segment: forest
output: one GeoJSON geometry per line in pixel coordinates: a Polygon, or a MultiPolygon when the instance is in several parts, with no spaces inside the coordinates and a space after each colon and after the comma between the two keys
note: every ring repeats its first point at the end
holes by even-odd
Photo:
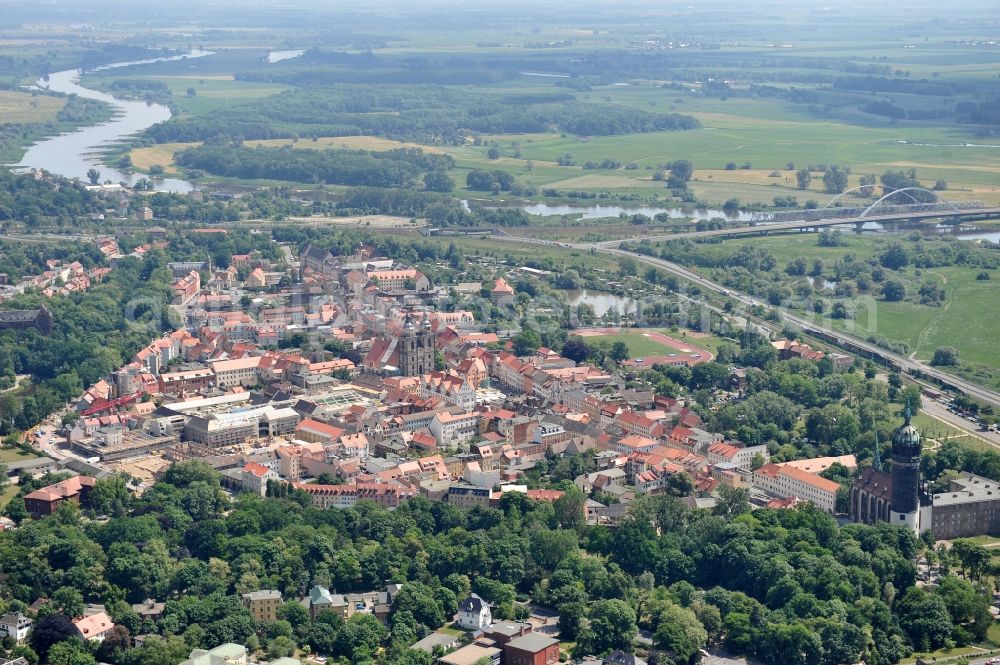
{"type": "MultiPolygon", "coordinates": [[[[497,508],[462,509],[416,497],[390,512],[364,501],[351,509],[314,510],[305,494],[273,484],[266,499],[245,494],[228,500],[213,469],[198,461],[177,463],[141,497],[132,497],[122,476],[99,481],[85,507],[63,504],[51,518],[28,521],[18,496],[5,511],[21,522],[21,529],[0,533],[0,559],[11,595],[0,601],[0,610],[21,610],[41,595],[53,599],[40,613],[30,649],[54,662],[49,649],[73,650],[76,664],[173,665],[191,649],[236,641],[273,658],[301,649],[358,663],[430,665],[431,656],[408,648],[417,639],[447,623],[461,599],[473,590],[494,605],[493,618],[524,618],[528,599],[557,610],[564,642],[575,642],[574,657],[630,647],[639,629],[650,630],[661,663],[679,665],[694,662],[700,649],[713,644],[778,665],[832,665],[859,661],[888,665],[911,651],[982,638],[991,622],[986,600],[968,580],[950,576],[932,592],[915,587],[914,557],[925,545],[901,527],[852,525],[839,529],[833,518],[812,508],[750,511],[743,495],[725,492],[714,512],[690,509],[674,496],[644,497],[619,528],[586,526],[581,509],[584,498],[570,480],[584,458],[553,466],[548,482],[567,491],[556,503],[532,501],[516,493],[506,493],[497,508]],[[358,614],[346,621],[328,611],[313,617],[296,601],[317,583],[342,592],[377,590],[389,581],[403,584],[385,627],[371,615],[358,614]],[[88,645],[59,632],[92,601],[104,602],[117,627],[101,645],[88,645]],[[286,600],[275,621],[256,622],[240,602],[239,593],[277,588],[286,600]],[[167,602],[160,621],[140,620],[130,605],[150,597],[167,602]],[[155,636],[134,648],[131,635],[155,636]],[[84,519],[106,514],[106,522],[84,519]]],[[[956,548],[953,566],[973,566],[971,548],[956,548]]],[[[21,493],[54,479],[25,480],[21,493]]],[[[967,571],[973,577],[987,572],[981,566],[967,571]]]]}
{"type": "Polygon", "coordinates": [[[271,179],[307,183],[320,183],[370,187],[409,188],[425,173],[432,171],[444,171],[454,166],[454,159],[447,155],[427,153],[417,148],[402,148],[380,152],[372,152],[361,150],[321,150],[287,147],[273,148],[257,146],[253,148],[232,144],[207,144],[177,153],[175,160],[178,165],[207,172],[214,175],[247,179],[271,179]]]}
{"type": "Polygon", "coordinates": [[[0,222],[16,219],[30,226],[36,225],[46,222],[69,223],[90,213],[104,212],[104,202],[80,185],[62,181],[60,187],[53,187],[50,183],[36,180],[32,177],[4,172],[0,174],[0,222]]]}
{"type": "Polygon", "coordinates": [[[701,126],[694,117],[671,113],[654,113],[609,103],[583,103],[570,96],[512,97],[497,93],[451,87],[386,85],[382,86],[337,85],[313,87],[209,112],[201,116],[172,119],[149,128],[146,134],[158,143],[205,141],[222,136],[248,140],[324,136],[370,135],[396,139],[463,144],[466,132],[501,133],[565,132],[583,136],[694,129],[701,126]]]}

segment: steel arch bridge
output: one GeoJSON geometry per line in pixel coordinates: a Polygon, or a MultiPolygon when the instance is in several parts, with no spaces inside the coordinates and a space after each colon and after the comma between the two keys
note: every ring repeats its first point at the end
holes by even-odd
{"type": "Polygon", "coordinates": [[[816,221],[823,219],[846,218],[857,219],[866,217],[872,214],[893,214],[904,215],[909,212],[920,213],[939,211],[958,212],[986,207],[979,200],[951,201],[944,198],[939,192],[921,187],[909,187],[890,190],[883,185],[873,184],[851,188],[835,196],[822,208],[804,210],[752,213],[751,223],[771,222],[816,221]],[[840,206],[835,204],[849,194],[862,191],[881,189],[882,195],[872,203],[864,206],[840,206]],[[934,196],[934,202],[921,201],[913,194],[918,192],[934,196]],[[902,204],[891,201],[901,193],[913,202],[902,204]]]}

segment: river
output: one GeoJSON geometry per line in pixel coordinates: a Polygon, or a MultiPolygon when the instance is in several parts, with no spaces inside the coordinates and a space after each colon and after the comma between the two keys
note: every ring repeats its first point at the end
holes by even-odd
{"type": "MultiPolygon", "coordinates": [[[[171,117],[171,111],[165,106],[143,101],[120,99],[110,94],[80,86],[81,69],[58,71],[37,82],[38,87],[108,103],[115,109],[115,116],[107,122],[77,129],[73,131],[41,140],[30,147],[16,167],[24,169],[37,168],[70,178],[86,181],[88,169],[95,168],[101,173],[100,181],[124,182],[132,185],[137,179],[145,176],[125,173],[101,163],[99,154],[110,146],[171,117]]],[[[114,63],[98,67],[93,71],[103,71],[137,65],[196,58],[212,55],[210,51],[194,50],[182,55],[114,63]]],[[[153,182],[157,191],[188,192],[194,188],[190,182],[175,178],[154,178],[153,182]]]]}
{"type": "Polygon", "coordinates": [[[740,212],[735,215],[727,215],[724,211],[716,209],[698,209],[690,207],[643,206],[631,206],[608,204],[570,204],[535,203],[517,206],[509,206],[520,208],[529,214],[542,216],[571,215],[582,220],[608,218],[616,218],[623,214],[629,215],[640,214],[652,218],[659,214],[665,214],[672,219],[688,218],[696,220],[719,218],[735,221],[750,221],[752,214],[747,212],[740,212]]]}

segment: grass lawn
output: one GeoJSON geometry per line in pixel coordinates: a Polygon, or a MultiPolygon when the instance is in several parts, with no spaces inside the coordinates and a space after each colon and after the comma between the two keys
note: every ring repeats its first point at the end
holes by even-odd
{"type": "MultiPolygon", "coordinates": [[[[981,536],[976,536],[967,539],[987,547],[994,547],[1000,544],[1000,538],[992,536],[985,535],[981,536]]],[[[995,639],[1000,643],[1000,625],[996,625],[998,630],[991,639],[995,639]]]]}
{"type": "Polygon", "coordinates": [[[19,488],[18,485],[9,484],[0,491],[0,509],[3,509],[7,504],[17,493],[19,488]]]}
{"type": "Polygon", "coordinates": [[[449,625],[445,626],[438,629],[435,632],[452,636],[459,637],[466,635],[468,631],[457,627],[454,623],[449,625]]]}
{"type": "Polygon", "coordinates": [[[921,658],[928,662],[945,663],[952,659],[956,659],[963,656],[979,654],[986,655],[983,649],[971,646],[965,647],[957,647],[950,649],[944,649],[932,652],[922,653],[915,653],[910,656],[899,661],[900,665],[910,665],[916,662],[916,658],[921,658]]]}
{"type": "Polygon", "coordinates": [[[38,458],[39,455],[32,453],[25,452],[18,448],[9,448],[5,447],[0,449],[0,463],[7,463],[38,458]]]}
{"type": "Polygon", "coordinates": [[[65,104],[65,99],[46,95],[34,95],[30,93],[4,90],[0,90],[0,117],[3,123],[19,124],[24,123],[38,123],[52,120],[65,104]]]}
{"type": "Polygon", "coordinates": [[[988,450],[996,451],[996,447],[981,439],[971,435],[947,423],[929,416],[922,412],[918,412],[913,418],[913,423],[921,432],[924,437],[942,441],[956,442],[962,446],[981,451],[988,450]]]}

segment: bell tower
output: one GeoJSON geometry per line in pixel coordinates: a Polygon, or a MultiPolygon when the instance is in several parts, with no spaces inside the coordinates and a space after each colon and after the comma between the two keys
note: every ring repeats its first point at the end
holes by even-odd
{"type": "Polygon", "coordinates": [[[401,373],[405,376],[418,376],[434,371],[436,351],[436,336],[432,330],[429,318],[425,315],[422,324],[418,326],[414,322],[411,314],[407,313],[404,323],[402,335],[399,340],[399,366],[401,373]]]}
{"type": "Polygon", "coordinates": [[[890,509],[890,524],[907,525],[916,533],[920,533],[920,473],[921,437],[919,432],[911,423],[910,408],[906,408],[904,424],[894,432],[891,452],[892,468],[892,495],[890,509]]]}

